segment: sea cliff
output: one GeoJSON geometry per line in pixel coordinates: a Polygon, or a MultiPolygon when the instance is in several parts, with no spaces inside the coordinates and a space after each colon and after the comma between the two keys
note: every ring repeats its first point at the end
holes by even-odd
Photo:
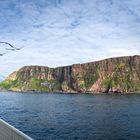
{"type": "Polygon", "coordinates": [[[54,68],[50,68],[46,66],[25,66],[9,75],[4,81],[0,83],[1,90],[2,89],[14,91],[25,91],[48,92],[68,92],[95,93],[131,93],[140,92],[140,56],[127,56],[125,57],[121,57],[111,58],[99,61],[92,62],[81,64],[75,64],[68,66],[54,68]]]}

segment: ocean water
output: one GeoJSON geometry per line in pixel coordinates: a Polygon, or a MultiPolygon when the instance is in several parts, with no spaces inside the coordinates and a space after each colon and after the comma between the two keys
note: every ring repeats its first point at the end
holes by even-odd
{"type": "Polygon", "coordinates": [[[11,92],[0,92],[0,117],[9,123],[33,138],[33,139],[38,140],[139,140],[140,138],[140,95],[135,94],[133,95],[94,95],[72,94],[56,94],[58,93],[50,94],[38,94],[28,93],[24,94],[11,92]]]}

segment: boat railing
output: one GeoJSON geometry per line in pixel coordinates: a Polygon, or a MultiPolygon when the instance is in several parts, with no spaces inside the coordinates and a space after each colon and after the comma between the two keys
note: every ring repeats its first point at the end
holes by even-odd
{"type": "Polygon", "coordinates": [[[4,121],[5,120],[0,119],[0,140],[34,140],[28,136],[11,125],[4,121]]]}

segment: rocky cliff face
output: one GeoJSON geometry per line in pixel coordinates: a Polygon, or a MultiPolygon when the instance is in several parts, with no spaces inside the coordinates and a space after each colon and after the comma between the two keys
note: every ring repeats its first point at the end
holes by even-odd
{"type": "Polygon", "coordinates": [[[0,85],[2,88],[6,88],[7,90],[20,91],[40,91],[45,92],[43,91],[51,92],[55,91],[74,92],[80,92],[87,93],[85,92],[98,93],[102,92],[109,93],[121,93],[136,92],[140,92],[140,56],[127,56],[129,57],[124,57],[112,58],[99,61],[82,64],[76,64],[69,66],[62,67],[52,68],[41,66],[26,66],[11,74],[7,77],[5,81],[3,81],[0,85]]]}

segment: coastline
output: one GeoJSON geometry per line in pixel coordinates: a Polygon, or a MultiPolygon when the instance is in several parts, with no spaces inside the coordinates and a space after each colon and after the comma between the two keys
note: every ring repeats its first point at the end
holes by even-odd
{"type": "Polygon", "coordinates": [[[21,91],[7,90],[0,90],[0,92],[14,92],[22,94],[29,94],[27,93],[32,94],[57,94],[55,93],[60,94],[76,94],[91,95],[129,95],[136,94],[140,94],[140,90],[139,92],[129,92],[117,93],[109,92],[111,93],[100,92],[96,93],[98,92],[78,92],[74,91],[76,92],[72,91],[74,92],[67,91],[69,92],[63,91],[56,91],[50,92],[44,91],[40,92],[42,91],[21,91]]]}

